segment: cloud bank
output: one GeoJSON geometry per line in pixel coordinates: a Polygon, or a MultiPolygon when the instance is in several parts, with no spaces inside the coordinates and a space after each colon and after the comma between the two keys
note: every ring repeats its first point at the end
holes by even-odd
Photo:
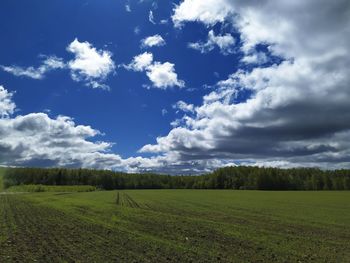
{"type": "Polygon", "coordinates": [[[201,160],[219,160],[228,162],[271,165],[283,162],[284,166],[320,166],[326,168],[349,167],[350,159],[350,75],[350,59],[348,55],[350,51],[350,4],[346,1],[283,1],[273,2],[269,1],[185,0],[175,8],[172,18],[175,26],[184,29],[187,22],[201,22],[209,28],[218,23],[229,25],[240,34],[241,40],[240,51],[248,57],[242,59],[248,62],[254,61],[250,56],[256,52],[259,44],[267,45],[271,55],[280,57],[283,62],[264,67],[257,66],[251,70],[241,69],[233,73],[227,78],[217,83],[216,90],[203,97],[203,104],[194,108],[195,116],[183,116],[182,125],[171,130],[167,136],[157,138],[156,143],[143,146],[140,151],[156,154],[171,154],[179,161],[187,162],[201,160]],[[235,100],[241,96],[247,99],[235,100]]]}
{"type": "Polygon", "coordinates": [[[121,159],[118,155],[110,153],[110,148],[112,144],[107,142],[95,142],[88,140],[100,134],[100,132],[86,125],[76,125],[72,118],[65,116],[58,116],[55,118],[50,118],[46,113],[32,113],[25,115],[12,116],[16,106],[12,99],[13,94],[7,91],[4,87],[0,86],[0,162],[2,165],[33,166],[41,166],[45,167],[50,166],[81,167],[100,168],[100,169],[116,167],[121,163],[121,159]]]}
{"type": "MultiPolygon", "coordinates": [[[[12,100],[13,94],[0,87],[0,159],[2,164],[33,165],[87,167],[173,173],[201,173],[221,166],[240,164],[289,167],[302,166],[316,166],[326,168],[350,168],[350,56],[350,3],[345,0],[274,1],[184,0],[173,9],[172,20],[177,30],[186,30],[186,23],[202,23],[208,31],[207,42],[197,42],[198,51],[208,52],[215,47],[222,49],[233,46],[242,55],[241,64],[251,64],[237,70],[233,69],[230,75],[216,83],[213,90],[203,97],[201,103],[194,105],[179,101],[173,109],[184,114],[180,119],[174,121],[174,126],[167,135],[158,137],[155,142],[143,146],[138,152],[151,154],[152,158],[138,156],[124,159],[110,151],[111,143],[94,141],[99,132],[89,126],[75,124],[72,118],[61,116],[51,118],[42,112],[13,117],[16,107],[12,100]],[[214,35],[215,25],[229,27],[240,36],[232,42],[227,35],[214,35]],[[260,45],[266,46],[267,52],[261,52],[260,45]],[[279,57],[279,62],[273,62],[272,57],[279,57]]],[[[110,52],[95,49],[90,43],[75,41],[72,50],[75,58],[67,64],[76,80],[87,82],[104,80],[114,70],[110,52]]],[[[154,61],[152,53],[146,52],[134,57],[130,64],[123,66],[129,70],[144,72],[156,88],[164,89],[175,86],[184,87],[184,82],[178,79],[173,63],[154,61]]],[[[20,68],[16,73],[26,76],[24,72],[40,72],[39,68],[20,68]]]]}
{"type": "Polygon", "coordinates": [[[52,167],[88,168],[120,170],[129,172],[152,171],[174,173],[182,173],[188,165],[185,166],[182,162],[175,161],[170,163],[170,160],[177,159],[169,155],[159,156],[148,158],[139,157],[123,158],[117,154],[111,152],[111,147],[113,143],[102,141],[97,141],[95,136],[102,136],[101,132],[88,125],[84,125],[76,124],[73,119],[67,116],[57,116],[53,118],[42,112],[13,116],[16,106],[12,99],[13,94],[0,85],[0,165],[17,166],[52,167]]]}

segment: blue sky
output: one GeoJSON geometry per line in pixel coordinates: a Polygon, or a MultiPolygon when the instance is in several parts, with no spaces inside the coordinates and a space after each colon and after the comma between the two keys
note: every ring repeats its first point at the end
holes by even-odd
{"type": "MultiPolygon", "coordinates": [[[[0,44],[0,85],[6,98],[15,104],[11,110],[1,111],[5,129],[10,134],[7,122],[15,122],[20,115],[22,119],[34,113],[44,113],[45,122],[58,122],[58,116],[68,116],[73,123],[67,124],[74,134],[82,126],[94,129],[83,135],[74,135],[84,144],[95,147],[102,143],[108,143],[105,147],[80,151],[71,145],[73,138],[59,143],[66,146],[70,158],[64,159],[64,148],[54,148],[52,155],[25,144],[27,133],[19,133],[13,137],[3,136],[4,149],[0,161],[4,165],[41,165],[39,158],[54,166],[78,166],[136,171],[181,172],[186,173],[207,171],[223,165],[245,164],[271,166],[318,166],[328,168],[348,167],[349,147],[339,147],[348,138],[347,113],[349,109],[339,98],[349,96],[345,68],[333,63],[348,47],[348,38],[342,32],[349,31],[348,13],[336,13],[337,8],[350,9],[344,1],[326,2],[321,11],[313,12],[312,5],[298,1],[292,6],[283,1],[275,5],[263,0],[259,7],[253,0],[243,4],[239,1],[222,0],[144,1],[105,0],[95,1],[45,1],[33,0],[29,1],[5,0],[0,2],[0,30],[2,37],[0,44]],[[151,54],[153,59],[138,70],[132,62],[141,54],[151,54]],[[142,39],[159,35],[163,40],[153,46],[142,45],[142,39]],[[34,76],[47,61],[56,63],[54,68],[46,67],[39,77],[34,76]],[[328,98],[328,110],[320,111],[320,106],[328,98]],[[88,50],[89,56],[82,62],[78,57],[88,50]],[[322,81],[323,77],[329,80],[329,75],[334,79],[333,83],[322,81]],[[340,116],[332,122],[328,116],[340,116]],[[301,17],[300,10],[304,10],[306,15],[301,17]],[[104,161],[96,161],[96,154],[104,161]],[[329,39],[340,39],[335,44],[329,39]],[[324,19],[329,20],[325,27],[324,19]]],[[[50,125],[43,129],[52,132],[41,136],[35,143],[39,144],[48,138],[56,139],[50,125]]],[[[342,58],[344,66],[349,62],[342,58]]],[[[60,134],[64,139],[68,135],[60,134]]]]}
{"type": "Polygon", "coordinates": [[[141,39],[156,34],[161,34],[168,45],[148,49],[157,61],[169,61],[175,64],[178,76],[186,82],[186,89],[170,88],[169,90],[147,89],[142,86],[151,84],[145,75],[118,68],[114,75],[109,76],[106,82],[110,87],[110,91],[89,89],[82,84],[72,81],[67,71],[50,72],[40,81],[23,77],[19,78],[2,71],[0,76],[3,83],[10,90],[16,91],[15,98],[20,110],[17,114],[24,114],[32,112],[39,112],[49,109],[51,114],[72,116],[77,123],[90,125],[106,134],[101,139],[117,143],[113,148],[124,157],[133,156],[143,145],[155,141],[155,137],[167,134],[171,128],[170,122],[176,118],[176,111],[171,106],[180,100],[197,104],[201,102],[202,96],[208,92],[202,85],[213,85],[222,77],[228,75],[237,62],[234,56],[223,56],[216,50],[209,54],[202,55],[198,52],[187,48],[187,43],[206,37],[207,33],[205,26],[196,24],[190,25],[183,31],[174,28],[170,20],[167,24],[155,25],[149,21],[149,11],[153,10],[156,23],[163,19],[169,19],[174,6],[173,2],[159,3],[156,8],[151,1],[137,2],[105,0],[101,1],[54,1],[50,2],[34,1],[19,4],[15,1],[3,1],[0,13],[1,31],[6,33],[5,41],[1,41],[1,65],[16,65],[24,67],[41,65],[40,55],[55,55],[67,61],[73,58],[65,49],[75,38],[82,42],[87,41],[98,49],[105,49],[110,51],[116,64],[129,63],[134,56],[145,51],[139,47],[141,39]],[[128,13],[124,7],[128,4],[132,11],[128,13]],[[134,31],[136,26],[140,31],[137,35],[134,31]],[[166,109],[168,113],[163,116],[162,109],[166,109]]]}

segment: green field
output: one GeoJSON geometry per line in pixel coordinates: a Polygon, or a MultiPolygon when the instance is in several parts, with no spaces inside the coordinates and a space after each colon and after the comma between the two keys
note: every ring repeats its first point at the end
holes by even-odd
{"type": "Polygon", "coordinates": [[[1,167],[0,168],[0,192],[3,191],[3,177],[5,172],[5,168],[1,167]]]}
{"type": "Polygon", "coordinates": [[[82,193],[48,193],[0,194],[0,262],[350,262],[350,192],[343,191],[301,192],[210,190],[127,190],[123,191],[101,191],[82,193]]]}
{"type": "Polygon", "coordinates": [[[61,186],[53,185],[15,185],[17,186],[12,186],[5,190],[8,192],[88,192],[95,191],[97,187],[86,185],[59,185],[61,186]]]}

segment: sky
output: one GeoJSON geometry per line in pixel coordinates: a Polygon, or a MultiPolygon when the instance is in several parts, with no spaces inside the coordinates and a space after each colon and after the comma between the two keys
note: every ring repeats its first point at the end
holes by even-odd
{"type": "Polygon", "coordinates": [[[175,174],[199,174],[224,166],[248,165],[285,168],[294,167],[318,167],[324,169],[350,168],[350,2],[346,0],[291,0],[190,0],[168,1],[144,0],[65,0],[39,1],[2,0],[0,6],[0,166],[74,167],[119,170],[129,172],[151,172],[175,174]]]}

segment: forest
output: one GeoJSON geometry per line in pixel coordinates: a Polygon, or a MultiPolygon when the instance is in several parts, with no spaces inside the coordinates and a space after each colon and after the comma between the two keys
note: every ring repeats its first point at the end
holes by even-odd
{"type": "Polygon", "coordinates": [[[4,173],[4,187],[7,188],[12,186],[21,185],[37,184],[46,185],[90,185],[102,190],[123,189],[229,189],[252,190],[350,190],[350,170],[322,170],[315,168],[298,168],[290,169],[268,168],[263,168],[247,166],[238,166],[236,167],[226,167],[218,169],[211,173],[200,175],[180,175],[174,176],[149,173],[142,173],[136,174],[104,170],[80,169],[52,168],[8,168],[4,173]]]}

